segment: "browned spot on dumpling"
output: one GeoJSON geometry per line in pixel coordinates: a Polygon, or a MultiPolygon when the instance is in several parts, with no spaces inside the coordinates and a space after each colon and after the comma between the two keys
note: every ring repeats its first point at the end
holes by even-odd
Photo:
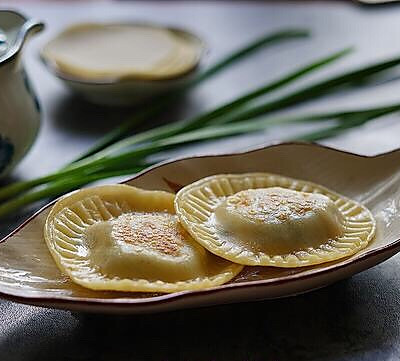
{"type": "Polygon", "coordinates": [[[306,266],[328,262],[350,256],[367,246],[374,236],[376,228],[376,223],[370,211],[361,204],[338,194],[322,186],[309,182],[273,174],[261,173],[225,174],[206,177],[184,187],[176,196],[175,209],[180,221],[194,239],[212,253],[233,262],[245,265],[256,265],[280,267],[295,267],[306,266]]]}
{"type": "Polygon", "coordinates": [[[176,216],[166,213],[158,213],[132,213],[124,214],[117,218],[114,222],[112,233],[113,238],[128,243],[135,245],[148,247],[159,252],[167,255],[180,256],[180,250],[183,246],[185,241],[185,232],[179,224],[176,216]]]}

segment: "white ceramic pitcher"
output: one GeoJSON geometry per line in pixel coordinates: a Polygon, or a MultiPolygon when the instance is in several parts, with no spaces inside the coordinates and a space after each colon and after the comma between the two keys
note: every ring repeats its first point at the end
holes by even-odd
{"type": "Polygon", "coordinates": [[[40,31],[43,27],[42,23],[25,17],[17,12],[10,10],[0,10],[0,177],[10,172],[26,153],[33,143],[37,135],[40,123],[40,111],[39,104],[28,79],[21,60],[22,49],[26,40],[30,35],[40,31]]]}

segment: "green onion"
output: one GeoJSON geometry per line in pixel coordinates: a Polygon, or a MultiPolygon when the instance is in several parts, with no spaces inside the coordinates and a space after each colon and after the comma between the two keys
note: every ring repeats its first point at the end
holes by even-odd
{"type": "Polygon", "coordinates": [[[223,126],[214,126],[189,132],[158,141],[150,145],[144,145],[139,148],[117,156],[98,160],[88,168],[84,167],[80,170],[84,173],[79,174],[77,169],[67,172],[64,177],[49,184],[42,189],[22,195],[0,205],[0,217],[8,214],[23,206],[42,199],[56,196],[94,181],[111,177],[134,173],[147,167],[142,157],[164,150],[176,145],[181,145],[189,142],[213,139],[261,130],[274,125],[286,123],[312,122],[324,120],[337,120],[337,124],[328,128],[314,132],[295,138],[295,140],[320,140],[337,134],[342,131],[365,123],[373,119],[393,112],[400,111],[400,103],[386,106],[360,110],[337,112],[332,112],[294,117],[279,117],[260,119],[249,122],[230,124],[223,126]],[[138,164],[141,159],[143,165],[132,166],[131,163],[138,164]],[[110,170],[111,166],[117,169],[110,170]]]}
{"type": "Polygon", "coordinates": [[[54,197],[75,189],[89,183],[102,179],[125,175],[134,174],[144,169],[146,167],[134,167],[117,171],[103,172],[104,173],[93,174],[86,177],[75,177],[58,180],[52,183],[46,187],[37,191],[31,192],[19,197],[17,197],[7,202],[0,205],[0,217],[6,216],[24,206],[50,197],[54,197]]]}
{"type": "Polygon", "coordinates": [[[363,125],[371,120],[386,115],[395,111],[400,111],[400,105],[398,108],[391,111],[389,110],[384,110],[373,113],[351,117],[345,117],[341,119],[338,123],[334,125],[324,129],[315,131],[295,137],[293,140],[313,142],[324,139],[339,135],[341,133],[349,129],[357,127],[363,125]]]}
{"type": "Polygon", "coordinates": [[[10,197],[34,187],[57,179],[63,175],[69,174],[73,174],[73,169],[82,169],[82,166],[89,165],[95,161],[115,152],[131,146],[149,141],[154,141],[193,129],[205,126],[218,116],[231,112],[235,109],[252,100],[271,91],[275,90],[307,74],[333,62],[348,54],[352,49],[345,49],[311,63],[275,81],[273,81],[251,92],[202,115],[186,120],[180,121],[155,128],[149,130],[120,141],[85,159],[76,162],[54,173],[36,179],[15,183],[0,189],[0,200],[10,197]]]}
{"type": "MultiPolygon", "coordinates": [[[[194,126],[192,124],[200,124],[212,120],[212,124],[223,124],[240,121],[248,119],[285,108],[310,99],[314,99],[334,90],[342,86],[360,82],[376,74],[387,70],[400,64],[400,57],[396,57],[391,59],[361,68],[320,81],[284,96],[280,98],[248,109],[240,110],[236,113],[232,112],[231,104],[239,102],[243,105],[243,99],[251,100],[265,93],[273,84],[277,84],[284,79],[289,79],[296,74],[305,74],[301,71],[310,70],[315,70],[317,66],[325,65],[324,60],[328,62],[328,58],[320,60],[285,77],[271,84],[266,85],[252,92],[201,116],[193,118],[185,122],[177,122],[153,129],[125,139],[117,143],[88,159],[83,161],[90,162],[122,148],[135,145],[147,141],[151,141],[175,134],[194,126]],[[222,114],[221,116],[215,118],[215,114],[222,114]]],[[[331,56],[331,62],[349,52],[349,48],[331,56]]]]}
{"type": "MultiPolygon", "coordinates": [[[[380,107],[363,110],[356,110],[344,112],[332,112],[296,117],[275,117],[231,124],[222,126],[213,126],[204,128],[194,131],[185,133],[171,137],[157,143],[152,143],[151,147],[159,145],[166,147],[196,141],[214,139],[264,130],[268,127],[285,124],[295,123],[312,122],[337,119],[343,129],[363,124],[367,121],[393,112],[400,111],[400,103],[388,106],[380,107]]],[[[325,138],[334,135],[327,132],[325,138]]],[[[304,135],[302,140],[306,140],[304,135]]]]}
{"type": "MultiPolygon", "coordinates": [[[[296,123],[306,121],[327,120],[337,118],[343,122],[352,118],[365,120],[365,118],[369,119],[400,110],[400,103],[392,105],[364,110],[326,113],[317,115],[311,115],[298,117],[276,118],[271,118],[250,122],[245,122],[234,124],[228,124],[222,127],[210,127],[188,132],[142,145],[132,150],[118,155],[103,158],[92,162],[89,167],[102,168],[106,169],[114,164],[119,164],[136,160],[163,150],[169,149],[170,147],[196,141],[215,139],[227,136],[241,134],[264,129],[269,126],[284,123],[296,123]]],[[[87,165],[81,166],[82,171],[87,165]]]]}
{"type": "Polygon", "coordinates": [[[214,119],[227,114],[231,114],[232,111],[253,100],[259,97],[275,90],[294,81],[335,61],[348,54],[352,50],[349,48],[340,51],[328,56],[306,65],[282,77],[275,81],[270,82],[263,86],[256,89],[225,104],[205,113],[187,120],[179,121],[155,128],[149,130],[122,140],[85,159],[69,166],[66,168],[72,168],[78,165],[84,164],[88,164],[92,161],[137,144],[148,141],[152,141],[185,131],[198,128],[206,125],[214,119]]]}
{"type": "Polygon", "coordinates": [[[267,113],[285,108],[310,99],[315,99],[342,86],[352,84],[356,84],[376,74],[387,70],[400,64],[400,57],[396,57],[391,59],[345,73],[331,78],[327,80],[323,80],[310,86],[306,86],[299,90],[295,91],[276,100],[271,101],[242,112],[240,112],[233,116],[230,114],[225,118],[218,119],[215,123],[225,124],[225,123],[248,119],[267,113]]]}
{"type": "MultiPolygon", "coordinates": [[[[0,200],[12,198],[0,205],[0,216],[5,215],[23,206],[47,197],[53,197],[91,182],[117,175],[130,174],[145,168],[148,164],[148,156],[153,155],[161,156],[160,152],[190,143],[259,131],[275,125],[294,123],[332,121],[335,123],[326,128],[301,135],[294,139],[312,141],[324,139],[361,125],[371,120],[393,112],[400,111],[400,103],[366,109],[347,111],[339,111],[299,116],[289,116],[261,117],[272,112],[336,91],[344,86],[359,86],[374,75],[384,72],[400,64],[400,57],[397,57],[343,73],[315,82],[271,100],[264,100],[262,104],[254,103],[256,99],[288,84],[339,59],[351,51],[346,49],[306,65],[233,100],[198,116],[157,127],[121,140],[110,145],[103,142],[100,151],[90,151],[90,155],[63,168],[54,173],[35,179],[11,184],[0,189],[0,200]]],[[[189,88],[250,52],[258,48],[262,42],[261,40],[241,52],[236,53],[236,57],[231,57],[211,68],[187,86],[189,88]]],[[[136,119],[145,119],[170,103],[173,98],[185,90],[181,89],[159,100],[154,107],[140,113],[136,119]]],[[[119,132],[119,137],[124,136],[133,124],[132,118],[126,125],[117,129],[113,136],[119,132]]]]}
{"type": "Polygon", "coordinates": [[[143,123],[145,120],[157,115],[167,108],[185,92],[191,88],[196,86],[201,83],[262,48],[280,43],[284,41],[300,38],[309,37],[309,31],[302,29],[287,29],[264,35],[242,48],[226,56],[182,87],[172,92],[167,96],[161,97],[145,109],[126,121],[103,137],[86,152],[81,155],[77,160],[80,160],[97,152],[123,137],[138,125],[143,123]]]}

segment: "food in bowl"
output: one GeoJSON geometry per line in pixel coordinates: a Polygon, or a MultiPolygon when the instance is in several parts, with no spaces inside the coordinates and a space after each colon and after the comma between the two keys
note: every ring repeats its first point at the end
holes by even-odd
{"type": "Polygon", "coordinates": [[[198,74],[200,61],[204,51],[204,44],[202,40],[191,32],[181,29],[149,24],[135,23],[81,23],[69,27],[47,43],[41,51],[41,58],[48,69],[67,85],[71,89],[95,104],[117,106],[129,106],[138,104],[152,98],[183,86],[192,80],[198,74]]]}
{"type": "Polygon", "coordinates": [[[176,78],[189,72],[197,66],[201,51],[201,43],[198,39],[179,30],[144,24],[104,24],[88,23],[71,26],[45,45],[42,51],[42,57],[57,68],[61,73],[75,78],[95,81],[128,79],[157,80],[176,78]]]}

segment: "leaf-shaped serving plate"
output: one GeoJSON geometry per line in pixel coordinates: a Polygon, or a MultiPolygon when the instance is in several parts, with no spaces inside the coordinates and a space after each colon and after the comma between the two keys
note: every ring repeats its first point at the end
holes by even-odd
{"type": "Polygon", "coordinates": [[[0,242],[0,296],[18,302],[43,306],[85,311],[124,313],[155,312],[190,307],[283,297],[313,290],[347,277],[380,263],[400,251],[400,150],[372,157],[361,156],[311,144],[285,143],[241,153],[180,159],[154,166],[125,183],[147,189],[175,191],[187,184],[206,176],[221,173],[237,173],[266,171],[315,182],[363,203],[371,210],[377,220],[377,235],[370,245],[352,257],[329,263],[305,268],[283,269],[268,267],[247,267],[230,283],[210,289],[169,294],[150,294],[92,291],[74,284],[58,270],[46,247],[43,237],[43,225],[51,207],[45,207],[11,234],[0,242]]]}

